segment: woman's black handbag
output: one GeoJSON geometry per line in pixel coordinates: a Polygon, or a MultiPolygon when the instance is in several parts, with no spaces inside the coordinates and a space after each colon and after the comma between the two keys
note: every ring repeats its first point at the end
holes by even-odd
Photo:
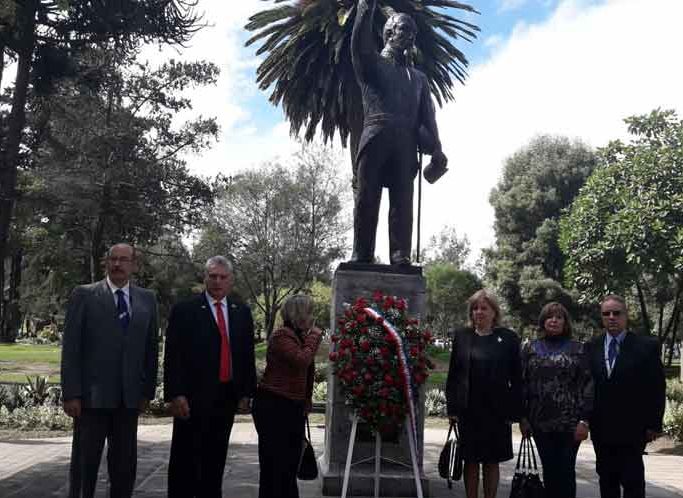
{"type": "Polygon", "coordinates": [[[535,448],[530,436],[522,438],[519,450],[517,463],[511,486],[510,498],[545,498],[545,490],[539,474],[536,458],[535,448]]]}
{"type": "Polygon", "coordinates": [[[306,421],[307,437],[304,437],[303,442],[303,448],[300,459],[297,474],[297,478],[301,480],[315,480],[318,476],[318,467],[313,447],[311,443],[310,429],[308,417],[306,417],[306,421]]]}
{"type": "Polygon", "coordinates": [[[452,489],[452,481],[456,481],[461,480],[463,468],[463,462],[460,441],[457,425],[451,421],[446,441],[439,458],[438,469],[440,477],[447,479],[448,488],[452,489]],[[451,439],[451,433],[455,436],[451,439]]]}

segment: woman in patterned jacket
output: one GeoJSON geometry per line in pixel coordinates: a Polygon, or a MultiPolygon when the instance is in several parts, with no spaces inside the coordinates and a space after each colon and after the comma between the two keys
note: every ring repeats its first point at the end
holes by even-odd
{"type": "Polygon", "coordinates": [[[561,303],[551,302],[544,306],[539,317],[539,338],[525,344],[522,349],[522,383],[525,416],[520,425],[523,435],[532,434],[537,446],[542,465],[547,496],[555,498],[576,498],[575,462],[580,443],[588,437],[589,429],[588,421],[592,404],[592,383],[583,344],[572,339],[571,322],[566,308],[561,303]]]}

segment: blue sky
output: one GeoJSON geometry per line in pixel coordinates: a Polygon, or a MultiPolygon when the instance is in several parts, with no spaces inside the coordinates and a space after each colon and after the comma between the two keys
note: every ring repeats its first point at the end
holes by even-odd
{"type": "MultiPolygon", "coordinates": [[[[461,47],[471,62],[467,84],[455,88],[456,101],[439,108],[437,118],[450,170],[437,184],[426,186],[423,208],[423,240],[449,224],[471,240],[475,259],[480,249],[493,244],[493,213],[487,198],[499,179],[504,160],[538,134],[564,135],[598,147],[610,139],[625,137],[624,117],[645,113],[657,107],[676,109],[683,117],[683,67],[679,64],[683,33],[678,24],[683,17],[683,0],[471,0],[471,4],[482,13],[472,19],[482,29],[479,40],[461,47]]],[[[221,141],[211,150],[189,160],[192,170],[203,175],[227,174],[290,154],[300,146],[290,137],[281,112],[268,103],[266,94],[257,89],[253,76],[260,60],[254,56],[254,49],[242,47],[248,35],[243,29],[250,15],[270,4],[261,0],[200,0],[199,5],[212,25],[198,34],[188,48],[179,52],[151,49],[146,55],[159,61],[169,57],[212,60],[223,69],[219,86],[194,93],[195,113],[217,116],[222,127],[221,141]]],[[[386,261],[386,216],[381,213],[378,231],[378,254],[386,261]]],[[[348,163],[342,164],[340,174],[348,173],[348,163]]]]}

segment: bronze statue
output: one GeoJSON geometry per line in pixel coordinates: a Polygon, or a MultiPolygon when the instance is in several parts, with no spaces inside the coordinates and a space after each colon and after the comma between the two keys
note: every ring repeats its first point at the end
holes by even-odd
{"type": "Polygon", "coordinates": [[[357,9],[351,44],[353,68],[362,91],[364,122],[355,163],[357,182],[354,210],[354,241],[352,262],[373,263],[379,207],[383,187],[389,187],[389,221],[390,260],[393,265],[410,265],[413,213],[413,185],[418,168],[417,149],[432,156],[431,168],[443,173],[446,169],[447,157],[442,153],[427,76],[409,65],[407,53],[413,46],[417,33],[416,23],[408,14],[395,13],[387,21],[383,29],[384,47],[381,52],[377,51],[372,32],[372,21],[376,8],[376,0],[358,0],[357,9]]]}

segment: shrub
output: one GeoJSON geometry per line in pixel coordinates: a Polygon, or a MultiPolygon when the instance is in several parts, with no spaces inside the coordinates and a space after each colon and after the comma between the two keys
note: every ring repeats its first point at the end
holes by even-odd
{"type": "Polygon", "coordinates": [[[0,386],[0,407],[4,407],[10,412],[18,408],[25,406],[25,397],[23,394],[23,386],[19,384],[10,384],[6,385],[0,386]]]}
{"type": "Polygon", "coordinates": [[[443,417],[447,416],[447,408],[445,392],[439,389],[431,389],[426,392],[425,401],[425,412],[427,416],[438,416],[443,417]]]}
{"type": "Polygon", "coordinates": [[[10,429],[33,430],[69,430],[72,426],[72,419],[64,413],[61,407],[53,406],[34,406],[18,408],[10,412],[5,406],[0,408],[0,428],[10,429]]]}
{"type": "Polygon", "coordinates": [[[317,383],[323,382],[327,383],[328,365],[328,361],[324,361],[316,364],[314,376],[314,382],[317,383]]]}
{"type": "Polygon", "coordinates": [[[663,425],[664,433],[676,440],[683,442],[683,403],[678,403],[669,399],[667,401],[663,425]]]}
{"type": "Polygon", "coordinates": [[[327,401],[327,380],[315,383],[314,385],[312,397],[314,402],[323,402],[327,401]]]}
{"type": "Polygon", "coordinates": [[[679,380],[669,380],[667,383],[666,395],[667,399],[668,399],[679,404],[683,404],[683,383],[679,380]]]}

